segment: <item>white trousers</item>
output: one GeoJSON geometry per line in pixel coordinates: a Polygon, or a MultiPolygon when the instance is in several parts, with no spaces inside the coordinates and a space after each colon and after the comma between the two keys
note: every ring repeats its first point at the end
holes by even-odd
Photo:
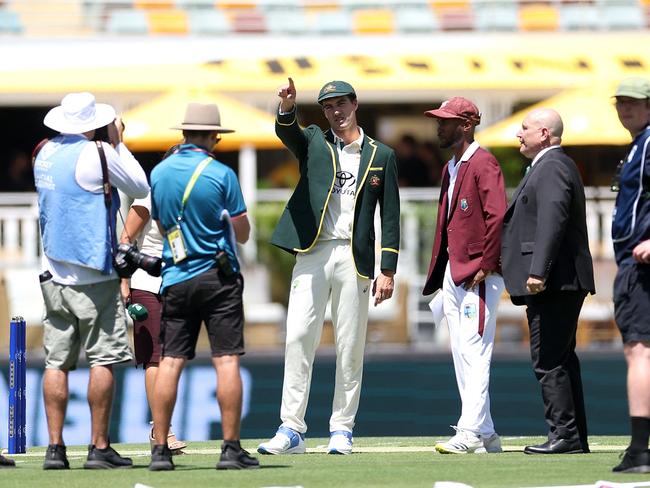
{"type": "Polygon", "coordinates": [[[359,277],[355,268],[349,241],[339,240],[319,241],[309,253],[298,254],[293,271],[287,318],[285,362],[281,412],[282,425],[302,433],[307,431],[305,416],[308,400],[315,352],[320,342],[327,303],[331,296],[331,310],[336,352],[336,374],[332,412],[329,425],[330,431],[343,430],[352,432],[360,396],[371,280],[359,277]]]}
{"type": "Polygon", "coordinates": [[[495,431],[490,411],[489,385],[491,360],[496,328],[496,314],[500,298],[505,286],[501,276],[494,274],[489,275],[483,282],[468,291],[462,286],[456,286],[452,281],[449,262],[446,268],[442,290],[442,296],[444,315],[447,320],[456,378],[462,404],[461,415],[457,423],[458,427],[482,436],[491,436],[495,431]]]}

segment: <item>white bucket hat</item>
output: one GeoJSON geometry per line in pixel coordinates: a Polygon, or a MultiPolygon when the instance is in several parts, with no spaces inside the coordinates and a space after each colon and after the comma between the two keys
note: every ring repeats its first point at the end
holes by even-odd
{"type": "Polygon", "coordinates": [[[221,126],[220,113],[217,105],[213,103],[205,104],[192,102],[187,105],[184,119],[182,124],[170,128],[172,129],[202,131],[215,131],[219,133],[231,133],[236,131],[225,128],[221,126]]]}
{"type": "Polygon", "coordinates": [[[81,134],[107,125],[115,119],[116,115],[114,108],[107,104],[96,103],[94,95],[88,92],[67,94],[62,100],[60,105],[50,110],[44,118],[44,125],[61,133],[68,134],[81,134]]]}

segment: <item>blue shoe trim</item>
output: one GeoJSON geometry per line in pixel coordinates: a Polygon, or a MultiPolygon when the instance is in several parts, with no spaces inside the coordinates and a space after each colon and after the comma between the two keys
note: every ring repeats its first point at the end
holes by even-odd
{"type": "Polygon", "coordinates": [[[304,434],[298,432],[288,427],[280,426],[277,432],[286,435],[290,440],[290,444],[289,448],[293,448],[298,446],[300,440],[304,440],[304,434]]]}
{"type": "Polygon", "coordinates": [[[352,441],[352,432],[347,431],[343,430],[336,430],[338,431],[334,431],[330,432],[330,437],[334,436],[335,435],[343,435],[348,439],[351,441],[352,441]]]}

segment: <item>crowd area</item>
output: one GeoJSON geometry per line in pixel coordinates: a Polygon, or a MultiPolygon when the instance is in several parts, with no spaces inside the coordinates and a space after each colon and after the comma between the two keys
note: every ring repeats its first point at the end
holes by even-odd
{"type": "MultiPolygon", "coordinates": [[[[305,454],[306,416],[314,360],[329,302],[337,363],[327,453],[347,455],[353,453],[353,433],[361,392],[369,303],[376,305],[393,298],[400,247],[400,186],[439,186],[437,219],[430,264],[421,292],[429,297],[434,322],[447,324],[461,406],[454,436],[434,446],[440,454],[499,453],[503,450],[490,413],[489,384],[498,302],[505,288],[513,304],[526,307],[533,370],[541,388],[549,439],[523,449],[529,455],[590,453],[579,357],[575,353],[578,318],[586,296],[596,292],[587,232],[584,188],[578,167],[562,148],[563,119],[553,107],[535,108],[525,116],[517,133],[521,153],[530,163],[509,200],[499,160],[473,138],[483,114],[474,102],[456,95],[422,114],[436,124],[437,146],[405,134],[394,149],[366,133],[356,115],[359,105],[354,87],[341,79],[326,82],[316,96],[328,128],[300,125],[297,84],[290,78],[279,90],[275,132],[295,158],[299,177],[269,242],[295,256],[287,310],[284,372],[279,428],[257,451],[262,455],[305,454]],[[375,243],[375,211],[379,208],[381,236],[375,243]],[[452,154],[444,165],[438,156],[441,149],[452,154]]],[[[113,398],[114,365],[133,361],[144,368],[144,383],[152,418],[150,471],[175,470],[173,458],[187,445],[173,435],[170,424],[184,365],[194,358],[200,328],[205,325],[218,381],[216,389],[223,439],[216,469],[256,469],[261,463],[240,445],[242,402],[240,357],[244,352],[243,286],[237,247],[249,240],[251,225],[236,172],[218,160],[218,143],[232,132],[214,103],[188,103],[183,120],[172,128],[183,132],[183,142],[170,148],[148,178],[140,164],[122,141],[124,127],[112,106],[97,102],[91,92],[71,93],[45,115],[43,124],[59,134],[38,144],[30,160],[19,154],[7,171],[17,181],[33,178],[38,195],[40,228],[44,254],[40,285],[45,304],[43,393],[49,436],[43,469],[70,469],[63,434],[68,396],[68,372],[76,368],[82,348],[90,367],[88,401],[92,419],[86,469],[131,468],[134,462],[111,448],[108,429],[113,398]],[[134,199],[120,237],[116,233],[116,218],[120,202],[118,190],[134,199]],[[133,350],[127,335],[127,312],[135,321],[133,350]]],[[[650,80],[627,77],[612,95],[621,125],[630,133],[631,143],[613,178],[612,189],[617,195],[612,231],[617,270],[613,300],[628,367],[627,378],[631,441],[614,472],[650,472],[650,322],[650,80]]],[[[14,460],[0,455],[0,467],[15,467],[14,460]]]]}

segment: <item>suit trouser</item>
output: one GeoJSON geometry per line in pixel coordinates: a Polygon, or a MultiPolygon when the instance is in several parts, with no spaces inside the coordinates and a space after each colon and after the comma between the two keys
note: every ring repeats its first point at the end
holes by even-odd
{"type": "Polygon", "coordinates": [[[587,426],[579,359],[575,353],[577,322],[581,308],[587,293],[583,291],[547,291],[537,295],[525,296],[530,334],[530,348],[534,372],[541,386],[542,394],[545,410],[545,419],[549,426],[548,439],[553,440],[560,438],[570,440],[580,439],[583,449],[588,448],[587,435],[587,426]]]}
{"type": "Polygon", "coordinates": [[[346,240],[319,241],[310,252],[297,255],[293,272],[287,317],[285,363],[281,413],[282,425],[302,433],[307,431],[305,416],[309,395],[314,356],[320,341],[327,303],[331,295],[331,312],[336,352],[336,374],[332,412],[329,425],[330,431],[345,430],[352,432],[360,396],[369,302],[370,280],[359,277],[354,264],[350,243],[346,240]]]}
{"type": "Polygon", "coordinates": [[[458,428],[471,431],[478,435],[491,436],[495,431],[490,409],[489,386],[491,361],[496,327],[496,314],[500,298],[505,286],[501,275],[492,274],[476,286],[468,290],[462,286],[456,286],[452,280],[449,262],[446,268],[442,290],[444,314],[447,320],[450,336],[451,348],[458,388],[461,399],[461,415],[457,423],[458,428]]]}

